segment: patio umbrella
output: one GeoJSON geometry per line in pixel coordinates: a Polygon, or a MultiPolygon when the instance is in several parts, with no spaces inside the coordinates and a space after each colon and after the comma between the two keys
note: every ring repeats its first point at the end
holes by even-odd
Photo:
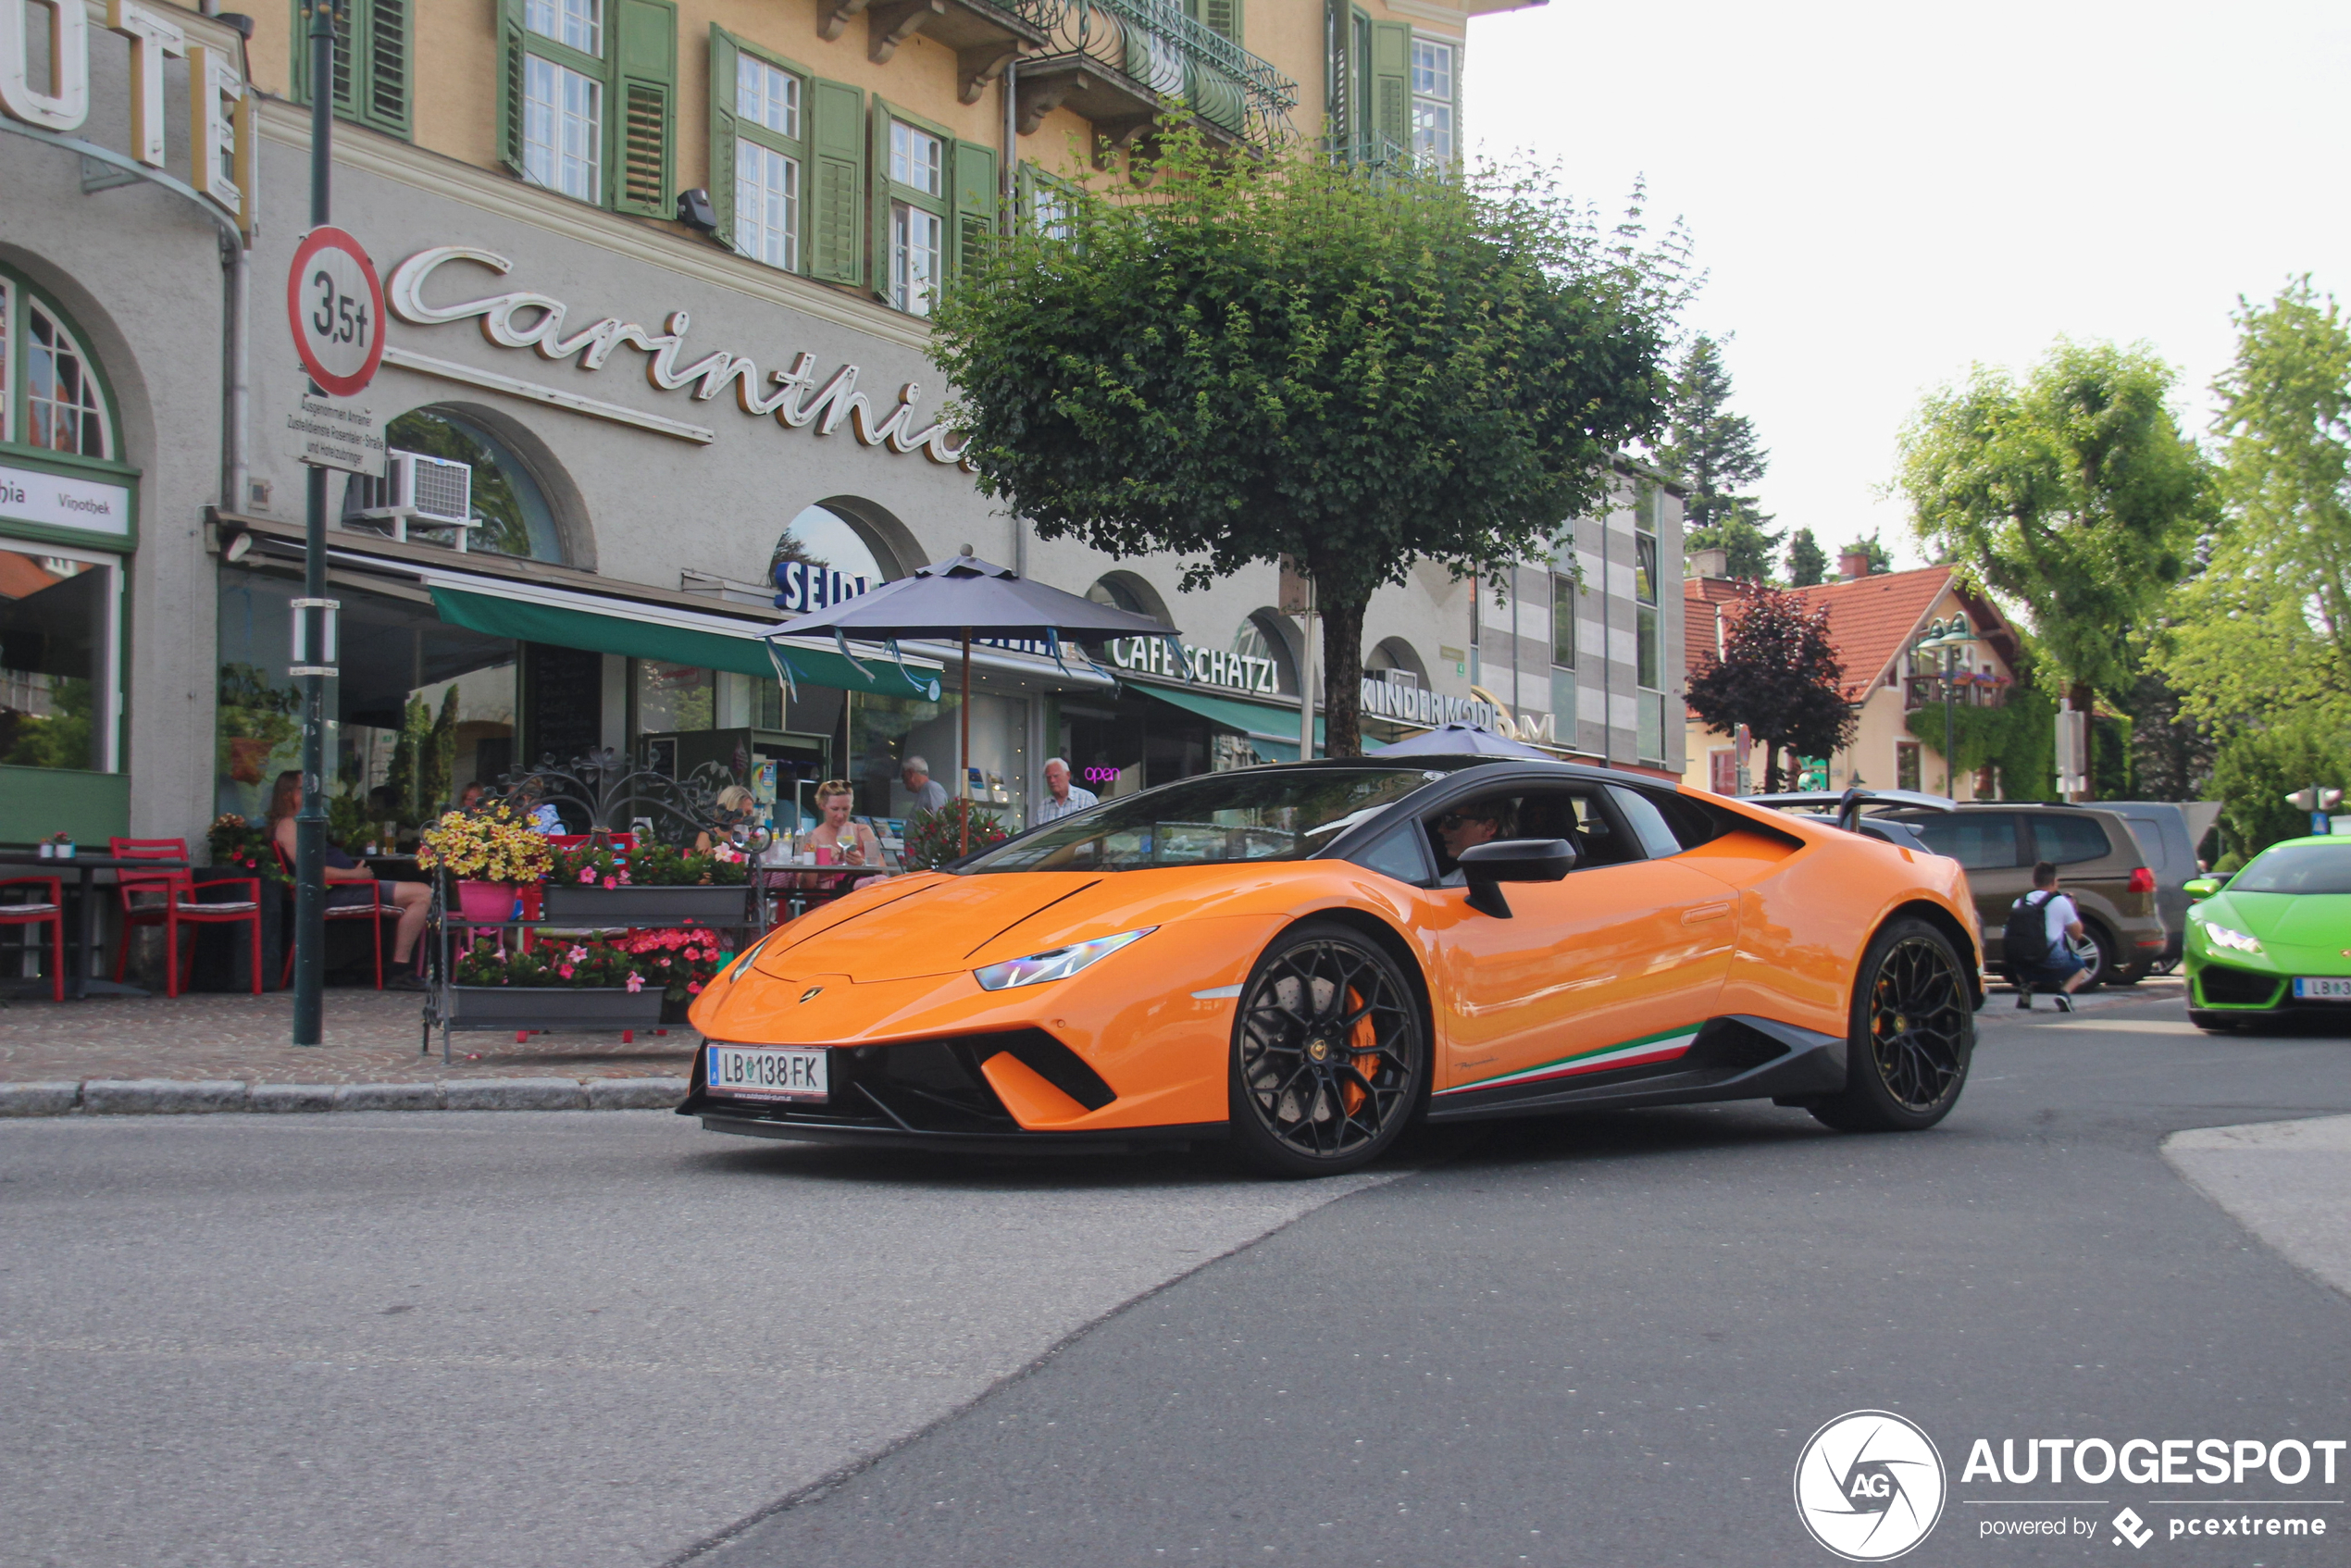
{"type": "MultiPolygon", "coordinates": [[[[960,761],[968,770],[971,650],[974,638],[1044,641],[1058,661],[1063,640],[1088,641],[1131,636],[1174,639],[1176,630],[1153,619],[1022,578],[1015,570],[975,557],[967,545],[959,556],[927,566],[840,604],[791,620],[771,636],[831,631],[845,657],[848,640],[960,639],[963,659],[960,761]]],[[[968,852],[969,811],[964,815],[963,850],[968,852]]]]}
{"type": "Polygon", "coordinates": [[[1462,754],[1507,756],[1551,760],[1549,754],[1534,747],[1498,735],[1489,730],[1457,722],[1450,722],[1381,749],[1381,757],[1399,755],[1462,754]]]}

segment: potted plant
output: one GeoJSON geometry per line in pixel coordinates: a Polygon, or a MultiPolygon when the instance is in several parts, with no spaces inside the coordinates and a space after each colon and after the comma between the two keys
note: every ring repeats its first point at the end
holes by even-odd
{"type": "Polygon", "coordinates": [[[609,942],[548,943],[516,948],[479,939],[456,956],[452,976],[450,1022],[460,1025],[511,1023],[519,1029],[564,1024],[630,1028],[659,1023],[667,986],[646,978],[644,964],[633,954],[609,942]]]}
{"type": "Polygon", "coordinates": [[[717,933],[708,928],[683,927],[671,929],[633,931],[616,944],[650,983],[662,986],[665,999],[664,1022],[683,1022],[687,1006],[735,956],[732,951],[722,949],[717,933]]]}
{"type": "Polygon", "coordinates": [[[272,848],[269,831],[231,812],[217,817],[207,830],[206,839],[214,869],[233,869],[236,875],[281,883],[288,880],[272,848]]]}
{"type": "Polygon", "coordinates": [[[739,860],[649,844],[624,852],[592,843],[558,852],[544,892],[546,919],[604,929],[644,925],[738,925],[746,918],[748,864],[739,860]]]}
{"type": "Polygon", "coordinates": [[[466,921],[494,924],[510,918],[519,884],[536,884],[550,872],[554,857],[544,837],[501,803],[471,815],[454,811],[443,815],[422,837],[417,857],[420,866],[442,869],[457,881],[460,913],[466,921]]]}
{"type": "Polygon", "coordinates": [[[917,811],[908,821],[905,832],[903,860],[908,870],[928,870],[962,857],[965,853],[964,821],[969,818],[969,852],[1003,840],[1008,836],[997,815],[979,809],[973,802],[957,798],[934,810],[917,811]]]}

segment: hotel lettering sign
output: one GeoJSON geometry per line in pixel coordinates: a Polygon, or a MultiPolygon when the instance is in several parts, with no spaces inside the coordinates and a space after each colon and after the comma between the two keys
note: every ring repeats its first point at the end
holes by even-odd
{"type": "Polygon", "coordinates": [[[1156,675],[1267,696],[1280,695],[1275,662],[1268,658],[1186,645],[1181,649],[1181,665],[1166,638],[1137,637],[1113,640],[1108,645],[1112,659],[1119,668],[1136,673],[1156,675]]]}
{"type": "Polygon", "coordinates": [[[827,436],[846,425],[860,443],[902,455],[920,452],[935,464],[972,467],[962,461],[965,442],[940,422],[917,429],[916,404],[923,393],[919,383],[905,383],[878,412],[873,400],[855,390],[860,367],[846,364],[820,382],[814,355],[799,353],[788,368],[763,376],[755,360],[719,349],[680,365],[691,317],[685,309],[670,312],[660,333],[617,317],[603,317],[572,326],[570,306],[549,294],[516,290],[446,305],[428,304],[423,291],[437,270],[454,261],[479,265],[503,276],[513,264],[494,252],[452,244],[419,251],[397,266],[386,282],[392,313],[416,326],[432,326],[474,319],[487,342],[502,347],[531,350],[549,362],[571,360],[580,371],[599,371],[622,346],[641,352],[648,383],[665,392],[690,389],[695,402],[711,402],[730,390],[742,413],[827,436]]]}
{"type": "MultiPolygon", "coordinates": [[[[255,230],[256,139],[252,98],[233,51],[194,42],[170,9],[129,0],[107,0],[106,31],[127,40],[131,85],[129,111],[131,153],[140,165],[160,171],[167,162],[165,59],[186,58],[189,77],[190,189],[235,218],[248,243],[255,230]]],[[[91,27],[83,0],[0,0],[0,113],[40,130],[68,136],[83,128],[91,109],[91,27]],[[32,9],[44,12],[45,69],[34,72],[32,9]]]]}

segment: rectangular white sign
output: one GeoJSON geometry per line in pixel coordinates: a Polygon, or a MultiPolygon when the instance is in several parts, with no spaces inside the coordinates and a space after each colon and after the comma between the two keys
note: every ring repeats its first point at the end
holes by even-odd
{"type": "Polygon", "coordinates": [[[0,465],[0,517],[49,526],[127,537],[131,527],[130,490],[126,487],[0,465]]]}
{"type": "Polygon", "coordinates": [[[301,440],[300,462],[379,478],[387,469],[383,435],[372,410],[352,402],[306,392],[301,396],[297,409],[289,415],[286,427],[301,440]]]}

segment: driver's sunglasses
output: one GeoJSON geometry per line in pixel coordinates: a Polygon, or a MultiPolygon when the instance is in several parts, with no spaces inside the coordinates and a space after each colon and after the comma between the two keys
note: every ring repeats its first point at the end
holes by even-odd
{"type": "Polygon", "coordinates": [[[1470,822],[1493,822],[1493,817],[1480,814],[1455,812],[1447,814],[1437,819],[1437,825],[1440,830],[1454,830],[1470,822]]]}

